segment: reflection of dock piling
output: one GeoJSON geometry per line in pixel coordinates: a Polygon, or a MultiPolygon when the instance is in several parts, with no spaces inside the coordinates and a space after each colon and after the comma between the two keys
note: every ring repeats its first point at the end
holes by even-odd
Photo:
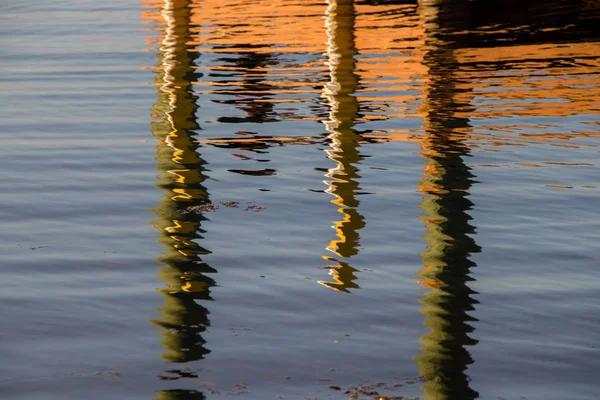
{"type": "Polygon", "coordinates": [[[152,400],[205,400],[206,398],[203,393],[193,390],[167,390],[158,392],[158,397],[153,398],[152,400]]]}
{"type": "Polygon", "coordinates": [[[465,347],[478,342],[468,336],[473,329],[468,322],[475,320],[467,314],[476,302],[471,296],[474,292],[467,286],[469,271],[475,265],[469,258],[471,254],[480,250],[469,234],[474,234],[474,228],[469,224],[470,218],[467,212],[472,208],[472,203],[467,197],[473,181],[471,170],[462,159],[470,153],[464,142],[464,131],[469,127],[468,120],[455,113],[456,109],[463,109],[467,104],[460,104],[452,75],[456,65],[452,52],[436,35],[440,28],[437,24],[436,15],[439,5],[425,2],[421,6],[425,20],[428,50],[424,57],[424,64],[429,68],[427,88],[423,109],[425,116],[425,139],[421,143],[426,160],[425,177],[419,185],[419,191],[424,195],[421,207],[426,214],[422,219],[426,227],[427,250],[421,254],[425,267],[417,274],[420,278],[418,282],[429,289],[421,301],[424,306],[421,310],[425,317],[425,324],[431,331],[421,337],[423,354],[416,357],[420,375],[428,381],[423,386],[426,399],[474,399],[479,395],[470,388],[465,369],[474,361],[465,347]]]}
{"type": "MultiPolygon", "coordinates": [[[[364,219],[358,211],[359,201],[355,198],[359,189],[357,164],[362,160],[358,150],[361,137],[354,130],[354,121],[358,115],[359,104],[354,94],[358,87],[358,78],[354,72],[356,49],[354,45],[354,6],[352,0],[330,0],[327,7],[325,24],[328,38],[327,59],[330,81],[324,86],[323,95],[330,109],[328,120],[323,122],[329,133],[328,137],[332,150],[327,150],[328,158],[336,162],[336,166],[327,172],[327,192],[335,197],[331,202],[339,206],[338,211],[344,218],[334,225],[338,239],[332,240],[327,249],[337,257],[350,258],[358,253],[359,237],[357,231],[365,226],[364,219]]],[[[319,281],[324,285],[333,289],[346,292],[351,288],[359,288],[355,281],[354,269],[347,263],[330,256],[324,256],[325,260],[337,263],[330,266],[330,274],[333,278],[333,282],[319,281]]]]}
{"type": "MultiPolygon", "coordinates": [[[[152,109],[154,121],[151,126],[152,134],[158,139],[157,152],[158,187],[165,192],[154,212],[158,218],[151,224],[159,231],[158,240],[166,249],[159,261],[165,266],[159,269],[159,278],[167,284],[162,290],[165,305],[158,310],[162,317],[151,322],[163,328],[161,343],[168,352],[161,354],[166,361],[182,363],[201,359],[209,352],[201,335],[209,325],[208,310],[196,300],[211,300],[209,290],[215,282],[205,274],[217,272],[201,260],[201,256],[210,253],[196,242],[201,236],[202,215],[185,210],[190,206],[209,203],[208,194],[202,183],[204,179],[203,170],[204,162],[197,151],[199,147],[193,137],[199,127],[196,121],[197,97],[193,92],[192,85],[197,54],[189,51],[190,23],[189,0],[165,0],[160,10],[162,35],[159,50],[156,77],[158,99],[152,109]]],[[[183,398],[180,394],[186,391],[166,391],[160,393],[160,398],[183,398]]],[[[194,392],[195,397],[204,398],[200,393],[194,392]]],[[[184,398],[193,398],[186,394],[184,398]]]]}

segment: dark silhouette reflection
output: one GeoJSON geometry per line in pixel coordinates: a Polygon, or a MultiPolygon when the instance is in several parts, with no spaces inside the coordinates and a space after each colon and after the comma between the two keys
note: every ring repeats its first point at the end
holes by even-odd
{"type": "Polygon", "coordinates": [[[467,284],[471,279],[468,272],[476,265],[469,258],[471,254],[480,251],[472,236],[475,232],[468,211],[474,206],[468,197],[474,176],[464,160],[470,152],[464,141],[469,120],[457,114],[457,110],[465,110],[469,106],[457,99],[464,98],[454,83],[456,78],[453,74],[457,67],[453,53],[439,37],[440,28],[437,17],[440,7],[456,7],[455,2],[423,2],[420,6],[425,19],[427,50],[423,62],[429,69],[425,100],[423,106],[425,114],[425,136],[422,155],[426,158],[425,175],[419,186],[419,191],[424,194],[421,206],[426,215],[421,218],[426,226],[427,250],[421,254],[424,267],[417,275],[421,278],[418,282],[429,289],[421,301],[424,306],[420,311],[425,315],[425,324],[431,331],[421,338],[423,354],[416,357],[420,375],[425,379],[424,390],[426,399],[475,399],[479,394],[470,388],[466,369],[473,361],[466,347],[478,343],[468,335],[474,330],[470,323],[476,320],[468,314],[477,302],[471,297],[474,293],[467,284]]]}
{"type": "MultiPolygon", "coordinates": [[[[169,362],[184,363],[202,359],[208,352],[202,334],[210,324],[208,317],[209,312],[198,300],[211,300],[210,288],[216,283],[205,274],[217,272],[201,260],[201,256],[210,252],[197,243],[202,237],[201,223],[204,219],[200,213],[188,211],[188,207],[210,203],[209,197],[204,185],[204,162],[197,151],[199,146],[194,140],[195,132],[200,129],[196,121],[197,99],[191,84],[196,80],[195,63],[198,53],[190,52],[190,9],[188,0],[165,0],[161,12],[164,22],[159,50],[156,77],[158,99],[152,109],[154,121],[151,126],[152,134],[158,139],[157,154],[158,186],[164,193],[158,206],[153,210],[157,218],[152,224],[159,231],[158,238],[165,250],[159,261],[164,265],[159,271],[159,277],[167,286],[161,289],[165,305],[158,309],[162,317],[151,322],[163,329],[161,343],[166,351],[160,356],[169,362]]],[[[189,399],[204,398],[200,392],[181,391],[161,391],[159,399],[189,399]]],[[[166,372],[172,375],[160,377],[169,380],[195,375],[186,370],[171,369],[166,372]]]]}
{"type": "MultiPolygon", "coordinates": [[[[240,56],[235,58],[227,57],[218,58],[217,62],[234,71],[224,76],[228,78],[241,76],[241,81],[226,81],[228,88],[215,90],[214,93],[235,96],[235,98],[216,101],[225,104],[235,104],[237,108],[245,112],[247,116],[241,117],[230,116],[217,118],[219,122],[230,123],[254,123],[273,122],[279,120],[274,110],[274,105],[270,100],[275,94],[276,88],[265,81],[269,67],[278,63],[272,54],[268,53],[252,51],[252,47],[262,48],[262,46],[255,46],[247,44],[237,44],[236,49],[243,48],[249,50],[244,52],[237,51],[240,56]],[[231,86],[238,86],[237,88],[231,86]]],[[[214,79],[222,79],[223,75],[213,72],[209,75],[214,79]]]]}
{"type": "Polygon", "coordinates": [[[276,170],[272,169],[250,170],[230,169],[227,171],[231,172],[236,173],[243,175],[258,176],[266,176],[275,175],[276,171],[276,170]]]}
{"type": "MultiPolygon", "coordinates": [[[[220,65],[218,69],[211,72],[210,77],[219,89],[212,90],[212,93],[226,96],[226,99],[212,101],[223,104],[232,104],[239,110],[244,112],[245,116],[223,116],[218,118],[218,122],[235,124],[244,123],[261,123],[281,121],[274,108],[274,104],[272,100],[277,94],[277,87],[266,81],[270,68],[279,62],[272,53],[264,52],[264,47],[245,43],[236,43],[229,46],[216,46],[215,49],[227,49],[234,45],[236,56],[222,57],[216,60],[220,65]]],[[[268,146],[264,142],[256,141],[239,142],[231,141],[224,144],[213,144],[218,147],[231,148],[262,154],[267,153],[268,146]]],[[[275,169],[266,168],[264,169],[229,169],[228,172],[252,176],[269,176],[277,174],[275,169]]],[[[243,136],[256,134],[256,132],[237,131],[236,134],[243,136]]]]}
{"type": "MultiPolygon", "coordinates": [[[[438,37],[446,42],[448,46],[456,48],[473,47],[492,47],[544,43],[578,42],[597,41],[600,34],[597,25],[600,15],[600,3],[595,0],[551,0],[547,1],[531,0],[451,0],[450,2],[438,1],[442,6],[437,9],[438,37]],[[451,3],[453,7],[447,7],[445,3],[451,3]]],[[[428,4],[435,3],[429,0],[422,3],[428,4]]]]}
{"type": "Polygon", "coordinates": [[[326,176],[327,192],[335,197],[331,202],[338,206],[338,212],[344,217],[334,225],[338,239],[332,240],[327,249],[337,257],[324,256],[325,260],[336,263],[329,266],[333,282],[320,281],[320,283],[335,290],[347,292],[352,288],[360,288],[356,283],[355,269],[346,262],[340,261],[336,257],[348,259],[358,253],[359,239],[358,230],[365,226],[364,218],[358,211],[359,202],[356,197],[360,188],[357,164],[363,159],[359,152],[359,142],[361,137],[354,128],[359,109],[359,104],[354,94],[358,87],[358,78],[354,72],[356,49],[354,43],[354,28],[355,12],[352,0],[329,0],[325,22],[328,38],[327,53],[330,81],[324,86],[323,95],[329,107],[329,118],[324,123],[327,131],[331,149],[327,151],[328,157],[336,163],[335,167],[328,170],[326,176]]]}
{"type": "MultiPolygon", "coordinates": [[[[476,265],[468,258],[480,250],[473,239],[474,230],[468,212],[473,206],[468,197],[474,177],[464,160],[470,153],[465,141],[469,128],[468,116],[473,115],[480,119],[506,116],[506,104],[499,104],[497,112],[492,104],[487,111],[476,110],[469,105],[473,98],[472,89],[483,87],[471,71],[494,76],[500,72],[507,76],[529,73],[528,68],[542,71],[546,69],[569,68],[572,75],[585,75],[592,71],[584,64],[598,57],[592,52],[583,52],[584,56],[571,57],[557,44],[564,43],[571,47],[598,40],[597,20],[600,15],[600,3],[593,1],[579,1],[557,0],[542,2],[530,0],[514,1],[423,0],[419,5],[424,21],[426,40],[424,63],[429,69],[423,108],[426,114],[425,125],[424,155],[427,159],[425,178],[420,184],[420,191],[426,195],[421,206],[425,212],[427,251],[423,253],[424,269],[418,273],[421,284],[430,288],[421,302],[426,306],[422,309],[431,332],[422,337],[423,354],[417,357],[419,372],[428,380],[424,386],[426,399],[473,399],[479,396],[470,386],[466,370],[473,361],[466,346],[477,344],[471,336],[473,319],[469,314],[477,303],[472,297],[474,293],[468,286],[470,270],[476,265]]],[[[591,103],[572,98],[576,94],[567,92],[563,84],[552,87],[552,96],[572,99],[555,108],[511,110],[515,115],[561,116],[589,112],[591,103]]],[[[541,87],[523,94],[523,99],[548,98],[541,87]]],[[[506,86],[516,86],[520,78],[506,78],[509,82],[506,86]]],[[[494,95],[502,96],[502,91],[494,95]]]]}

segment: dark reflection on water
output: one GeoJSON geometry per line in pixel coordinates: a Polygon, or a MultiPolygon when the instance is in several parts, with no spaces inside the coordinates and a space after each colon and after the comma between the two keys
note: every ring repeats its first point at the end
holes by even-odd
{"type": "Polygon", "coordinates": [[[540,43],[559,43],[596,41],[598,37],[597,20],[600,16],[600,9],[594,0],[555,0],[542,2],[535,0],[515,0],[471,1],[465,0],[435,1],[427,0],[421,3],[427,7],[432,5],[437,8],[437,36],[453,48],[468,47],[496,47],[540,43]]]}
{"type": "MultiPolygon", "coordinates": [[[[159,277],[166,284],[161,290],[165,305],[157,310],[162,316],[151,322],[162,328],[160,344],[167,350],[160,355],[164,360],[174,363],[186,363],[203,359],[210,352],[202,335],[210,325],[209,310],[204,306],[211,300],[210,289],[216,282],[208,275],[217,272],[201,259],[210,252],[199,244],[204,232],[201,227],[204,216],[197,212],[188,212],[190,207],[204,205],[210,203],[208,192],[203,185],[205,168],[205,163],[199,152],[200,146],[195,140],[195,134],[200,128],[197,121],[197,98],[192,89],[193,82],[199,77],[194,71],[200,54],[188,51],[194,46],[189,45],[191,24],[190,17],[191,12],[189,0],[165,1],[160,11],[164,22],[158,56],[159,61],[156,67],[157,101],[153,108],[152,134],[158,139],[157,152],[158,187],[164,191],[161,201],[154,211],[158,218],[152,223],[159,232],[158,239],[166,249],[159,261],[165,266],[159,269],[159,277]]],[[[194,391],[174,390],[159,393],[159,399],[188,399],[205,398],[202,394],[194,391]]],[[[183,378],[198,378],[197,374],[185,368],[171,368],[159,379],[172,380],[183,378]]]]}
{"type": "MultiPolygon", "coordinates": [[[[471,102],[477,87],[465,79],[475,71],[500,71],[519,64],[532,63],[555,68],[574,66],[579,69],[591,55],[576,60],[545,59],[543,51],[526,60],[485,63],[475,61],[479,55],[476,50],[467,58],[457,59],[457,51],[464,47],[486,47],[509,46],[520,46],[548,41],[595,40],[589,21],[582,13],[589,2],[527,2],[510,5],[506,2],[424,1],[420,6],[424,17],[426,50],[422,63],[429,68],[423,104],[426,137],[422,141],[423,156],[427,158],[426,177],[419,186],[419,192],[426,194],[421,207],[425,212],[427,251],[423,253],[424,268],[418,273],[421,284],[430,288],[421,302],[425,307],[420,310],[426,317],[425,323],[431,331],[420,339],[424,346],[422,355],[416,357],[420,373],[428,382],[424,385],[425,399],[473,399],[480,396],[470,385],[466,370],[473,360],[467,348],[478,343],[471,336],[476,319],[470,316],[477,302],[472,296],[478,294],[469,287],[471,269],[476,266],[469,256],[481,250],[473,238],[475,231],[468,213],[474,206],[468,197],[474,176],[464,160],[470,155],[469,137],[474,136],[468,119],[477,111],[471,102]],[[523,12],[513,12],[517,5],[523,12]]],[[[588,104],[576,104],[578,112],[590,112],[588,104]]],[[[522,114],[537,114],[533,107],[522,114]]],[[[569,116],[569,111],[562,110],[555,113],[569,116]]],[[[497,108],[506,110],[506,103],[497,108]]],[[[494,117],[492,105],[492,112],[485,117],[494,117]]]]}
{"type": "Polygon", "coordinates": [[[207,399],[203,393],[193,390],[168,390],[159,392],[157,397],[152,398],[152,400],[202,400],[207,399]]]}
{"type": "Polygon", "coordinates": [[[252,170],[230,169],[228,171],[239,174],[243,175],[258,176],[266,176],[275,175],[276,171],[276,170],[272,169],[252,170]]]}
{"type": "Polygon", "coordinates": [[[264,81],[270,65],[277,65],[278,61],[272,53],[259,53],[251,51],[253,44],[237,44],[239,57],[234,58],[220,57],[215,61],[231,72],[224,74],[217,71],[209,73],[210,78],[215,79],[219,86],[226,86],[222,89],[215,89],[213,93],[236,98],[214,102],[225,104],[233,104],[247,115],[241,116],[224,116],[217,118],[220,123],[257,123],[272,122],[280,120],[274,110],[273,104],[269,101],[274,94],[274,87],[264,81]],[[241,53],[240,48],[249,50],[241,53]]]}
{"type": "Polygon", "coordinates": [[[425,16],[426,52],[422,62],[429,68],[423,105],[425,125],[422,156],[426,158],[425,177],[419,184],[419,192],[425,195],[420,206],[426,214],[422,218],[427,230],[424,239],[427,243],[427,250],[421,254],[424,267],[418,274],[420,284],[429,288],[421,302],[424,306],[420,311],[425,317],[425,324],[431,331],[421,338],[423,354],[416,357],[419,373],[426,381],[423,387],[426,399],[474,399],[479,397],[477,392],[470,388],[466,370],[473,360],[466,346],[473,346],[478,342],[470,337],[475,319],[469,315],[477,301],[472,298],[475,293],[467,284],[471,280],[470,271],[475,265],[469,256],[481,250],[472,237],[476,229],[468,222],[472,219],[468,213],[474,206],[468,198],[470,188],[474,182],[472,170],[464,161],[470,154],[469,146],[464,142],[470,127],[468,118],[454,114],[457,109],[464,110],[470,106],[460,101],[462,89],[456,88],[454,75],[458,65],[452,49],[439,35],[441,22],[439,16],[446,7],[453,7],[454,12],[461,12],[454,4],[425,4],[421,7],[425,16]]]}

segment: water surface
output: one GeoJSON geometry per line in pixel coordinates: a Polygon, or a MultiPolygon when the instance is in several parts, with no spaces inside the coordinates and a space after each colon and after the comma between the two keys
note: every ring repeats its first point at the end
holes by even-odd
{"type": "Polygon", "coordinates": [[[0,5],[1,152],[5,170],[0,199],[2,222],[0,393],[6,399],[266,399],[370,399],[385,395],[427,399],[596,399],[600,394],[597,373],[600,286],[596,280],[598,239],[600,70],[599,3],[592,1],[511,2],[455,1],[257,1],[252,3],[203,0],[83,1],[56,1],[0,5]]]}

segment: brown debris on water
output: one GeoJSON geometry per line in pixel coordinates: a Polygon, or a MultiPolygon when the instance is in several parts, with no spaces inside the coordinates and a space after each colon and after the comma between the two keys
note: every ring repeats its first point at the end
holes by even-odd
{"type": "MultiPolygon", "coordinates": [[[[35,245],[28,248],[33,251],[34,250],[39,249],[52,247],[48,245],[35,245]]],[[[18,244],[15,246],[21,248],[28,247],[21,244],[18,244]]]]}
{"type": "Polygon", "coordinates": [[[222,205],[229,208],[239,208],[240,202],[236,201],[226,201],[219,203],[222,205]]]}
{"type": "Polygon", "coordinates": [[[206,381],[201,381],[198,386],[199,386],[206,390],[211,394],[216,395],[241,396],[244,395],[249,394],[248,384],[244,382],[237,383],[233,387],[227,388],[217,388],[216,382],[206,381]]]}
{"type": "MultiPolygon", "coordinates": [[[[407,380],[402,379],[402,383],[398,382],[385,382],[363,383],[356,385],[349,385],[343,393],[348,396],[348,400],[419,400],[419,398],[415,398],[393,394],[393,393],[401,388],[406,384],[413,383],[417,380],[421,380],[420,376],[414,380],[411,379],[407,380]]],[[[333,385],[328,388],[332,388],[333,385]]]]}
{"type": "Polygon", "coordinates": [[[252,328],[246,327],[231,327],[233,328],[229,328],[229,330],[233,336],[246,336],[250,330],[251,332],[252,330],[252,328]]]}
{"type": "Polygon", "coordinates": [[[215,211],[219,209],[220,208],[218,204],[213,203],[209,203],[207,204],[197,205],[188,207],[183,210],[181,214],[196,213],[201,213],[215,211]]]}
{"type": "Polygon", "coordinates": [[[244,211],[250,211],[259,212],[264,210],[265,208],[266,207],[259,206],[253,203],[248,203],[248,205],[245,209],[244,211]]]}
{"type": "MultiPolygon", "coordinates": [[[[240,208],[241,203],[238,201],[222,201],[219,203],[210,203],[199,205],[190,206],[182,210],[182,214],[187,214],[194,213],[199,214],[207,212],[213,212],[219,210],[221,205],[227,208],[240,208]]],[[[262,211],[266,208],[256,204],[252,202],[248,202],[246,207],[242,211],[251,211],[258,212],[262,211]]]]}

